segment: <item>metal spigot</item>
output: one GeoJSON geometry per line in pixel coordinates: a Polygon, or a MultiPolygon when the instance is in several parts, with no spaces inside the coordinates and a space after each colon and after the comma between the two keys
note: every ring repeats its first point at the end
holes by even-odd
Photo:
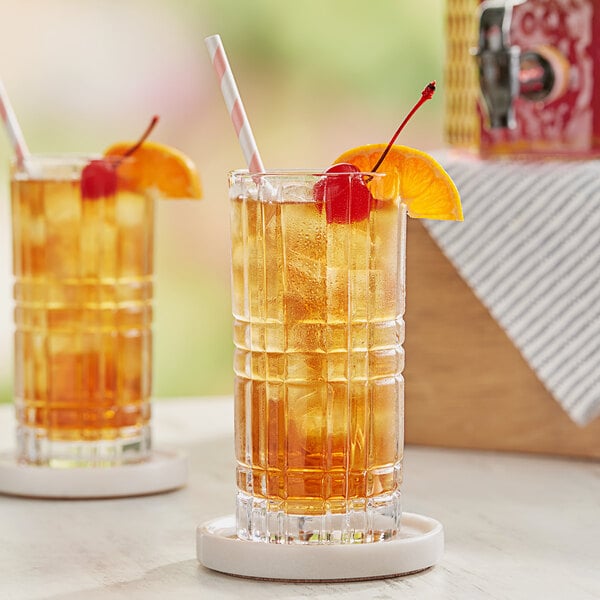
{"type": "Polygon", "coordinates": [[[481,91],[485,102],[491,128],[516,128],[516,123],[514,108],[514,100],[519,96],[520,86],[519,80],[521,49],[510,42],[510,30],[513,6],[524,2],[527,0],[486,0],[481,5],[480,10],[478,47],[475,52],[478,64],[481,91]]]}

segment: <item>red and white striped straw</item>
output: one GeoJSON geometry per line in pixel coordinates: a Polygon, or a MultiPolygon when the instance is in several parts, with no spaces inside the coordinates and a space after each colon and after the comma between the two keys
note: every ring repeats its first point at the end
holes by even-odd
{"type": "Polygon", "coordinates": [[[225,102],[237,135],[250,173],[264,173],[265,171],[241,98],[219,34],[206,37],[205,41],[225,102]]]}
{"type": "Polygon", "coordinates": [[[30,155],[20,127],[4,86],[0,79],[0,114],[16,157],[17,163],[21,168],[24,165],[25,159],[30,155]]]}

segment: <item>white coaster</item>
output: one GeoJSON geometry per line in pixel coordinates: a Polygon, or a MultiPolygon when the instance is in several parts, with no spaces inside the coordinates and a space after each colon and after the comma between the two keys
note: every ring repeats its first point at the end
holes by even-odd
{"type": "Polygon", "coordinates": [[[262,579],[290,581],[345,581],[375,579],[399,576],[423,570],[436,564],[441,559],[444,548],[444,534],[442,525],[437,520],[413,513],[403,513],[400,534],[393,540],[362,544],[325,544],[321,545],[279,544],[246,541],[236,538],[235,517],[232,515],[211,520],[197,528],[197,555],[199,562],[209,569],[237,576],[262,579]]]}
{"type": "Polygon", "coordinates": [[[12,495],[39,498],[82,499],[124,497],[146,495],[170,491],[184,486],[187,480],[188,466],[188,458],[184,453],[174,450],[154,450],[148,460],[138,463],[112,467],[88,467],[58,468],[19,464],[12,454],[4,453],[0,454],[0,493],[12,495]]]}

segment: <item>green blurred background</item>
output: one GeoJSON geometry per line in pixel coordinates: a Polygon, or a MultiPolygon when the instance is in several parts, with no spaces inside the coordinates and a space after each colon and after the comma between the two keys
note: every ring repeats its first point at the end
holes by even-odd
{"type": "MultiPolygon", "coordinates": [[[[162,117],[152,139],[179,147],[197,163],[206,193],[203,202],[160,202],[157,215],[154,394],[159,397],[232,393],[232,353],[229,290],[229,246],[226,171],[245,166],[203,43],[204,37],[219,32],[226,47],[266,167],[325,167],[344,150],[365,143],[387,141],[426,83],[436,78],[440,90],[404,131],[400,142],[429,151],[442,146],[444,33],[445,1],[371,0],[305,0],[301,2],[221,0],[46,0],[0,0],[0,75],[10,95],[32,152],[98,152],[117,140],[136,138],[154,113],[162,117]]],[[[10,225],[7,164],[12,152],[4,135],[0,134],[0,401],[10,401],[12,380],[12,325],[10,225]]]]}

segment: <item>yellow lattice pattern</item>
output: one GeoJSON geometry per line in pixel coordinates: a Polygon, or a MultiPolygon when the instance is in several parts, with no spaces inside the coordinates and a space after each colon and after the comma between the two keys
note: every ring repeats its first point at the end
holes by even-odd
{"type": "Polygon", "coordinates": [[[472,51],[477,42],[477,14],[478,0],[447,0],[446,31],[445,98],[445,138],[452,146],[464,148],[479,148],[479,119],[477,110],[478,87],[476,66],[472,51]]]}

